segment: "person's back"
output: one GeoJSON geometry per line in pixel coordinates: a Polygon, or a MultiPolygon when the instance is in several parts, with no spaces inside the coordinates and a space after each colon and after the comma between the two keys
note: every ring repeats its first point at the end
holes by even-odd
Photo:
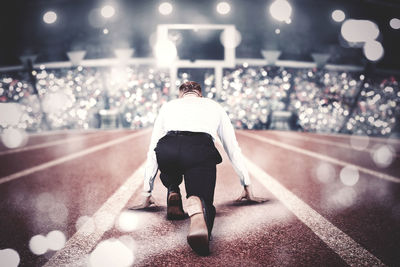
{"type": "Polygon", "coordinates": [[[216,133],[221,120],[220,115],[222,107],[218,103],[211,99],[193,96],[187,96],[187,97],[176,99],[164,104],[162,112],[163,112],[164,127],[166,131],[175,130],[180,130],[196,132],[205,132],[211,135],[216,140],[216,133]]]}

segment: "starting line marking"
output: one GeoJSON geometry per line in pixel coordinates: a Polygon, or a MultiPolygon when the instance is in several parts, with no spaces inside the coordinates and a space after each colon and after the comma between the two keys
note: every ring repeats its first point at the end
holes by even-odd
{"type": "Polygon", "coordinates": [[[383,173],[379,172],[357,165],[350,163],[334,158],[314,152],[307,150],[294,146],[277,141],[264,137],[259,136],[251,133],[243,132],[237,132],[241,135],[247,136],[251,138],[256,139],[262,142],[266,143],[299,153],[315,158],[329,162],[338,165],[345,167],[346,166],[351,166],[357,169],[362,172],[376,177],[382,179],[397,183],[400,183],[400,178],[383,173]]]}
{"type": "Polygon", "coordinates": [[[36,166],[5,176],[0,178],[0,185],[8,182],[39,171],[61,164],[66,162],[98,151],[117,144],[124,142],[128,140],[148,133],[151,129],[136,132],[127,136],[121,137],[89,148],[69,155],[58,158],[36,166]]]}
{"type": "Polygon", "coordinates": [[[381,261],[342,231],[327,220],[281,184],[244,156],[245,161],[250,173],[264,186],[273,194],[301,221],[308,227],[330,248],[337,254],[348,264],[351,266],[385,266],[381,261]]]}
{"type": "MultiPolygon", "coordinates": [[[[90,222],[86,222],[66,243],[64,247],[55,254],[43,267],[77,266],[76,262],[81,262],[85,257],[93,248],[96,245],[108,228],[98,224],[93,232],[93,224],[90,222]]],[[[138,169],[126,180],[124,184],[119,187],[96,212],[92,217],[100,221],[106,225],[113,224],[116,218],[132,196],[135,191],[139,188],[143,181],[145,163],[142,163],[138,169]]]]}

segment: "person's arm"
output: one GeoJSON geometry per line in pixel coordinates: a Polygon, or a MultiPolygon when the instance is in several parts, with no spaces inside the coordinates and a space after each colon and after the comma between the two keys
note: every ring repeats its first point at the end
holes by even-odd
{"type": "Polygon", "coordinates": [[[133,209],[137,209],[149,207],[150,205],[155,204],[155,202],[151,194],[153,187],[154,181],[158,171],[158,165],[155,152],[154,150],[157,144],[159,139],[165,135],[164,122],[164,117],[163,113],[164,105],[160,110],[159,114],[154,124],[150,143],[147,155],[147,158],[145,168],[144,180],[142,196],[142,202],[137,206],[130,208],[133,209]]]}
{"type": "Polygon", "coordinates": [[[254,197],[252,192],[251,185],[251,181],[249,176],[248,171],[244,163],[244,159],[237,141],[235,134],[234,129],[230,120],[226,112],[221,107],[220,118],[220,123],[217,131],[218,135],[229,158],[233,166],[235,171],[238,175],[240,180],[241,185],[244,187],[243,192],[237,200],[238,201],[245,199],[252,201],[261,202],[265,201],[265,199],[254,197]]]}

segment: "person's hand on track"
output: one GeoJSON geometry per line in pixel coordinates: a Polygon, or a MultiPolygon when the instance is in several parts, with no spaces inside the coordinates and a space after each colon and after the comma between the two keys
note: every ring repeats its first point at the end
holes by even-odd
{"type": "Polygon", "coordinates": [[[148,208],[152,206],[156,207],[158,206],[154,198],[150,195],[146,196],[144,196],[142,200],[141,204],[134,206],[133,206],[128,209],[132,210],[135,210],[148,208]]]}
{"type": "Polygon", "coordinates": [[[255,202],[260,203],[265,202],[269,199],[264,198],[256,197],[253,195],[252,188],[250,185],[246,185],[248,186],[244,186],[244,189],[241,194],[239,198],[236,199],[236,202],[240,202],[244,200],[250,202],[255,202]]]}

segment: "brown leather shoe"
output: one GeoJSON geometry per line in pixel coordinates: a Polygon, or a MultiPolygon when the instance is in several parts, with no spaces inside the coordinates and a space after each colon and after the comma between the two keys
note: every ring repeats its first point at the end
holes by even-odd
{"type": "Polygon", "coordinates": [[[170,220],[180,220],[185,218],[185,214],[182,207],[182,202],[180,193],[175,192],[171,192],[168,194],[167,203],[167,219],[170,220]]]}
{"type": "Polygon", "coordinates": [[[194,251],[200,255],[204,256],[209,254],[209,238],[208,231],[204,215],[203,206],[201,201],[199,197],[195,196],[192,196],[188,198],[187,210],[191,220],[190,228],[189,233],[187,237],[187,240],[190,246],[194,251]]]}

